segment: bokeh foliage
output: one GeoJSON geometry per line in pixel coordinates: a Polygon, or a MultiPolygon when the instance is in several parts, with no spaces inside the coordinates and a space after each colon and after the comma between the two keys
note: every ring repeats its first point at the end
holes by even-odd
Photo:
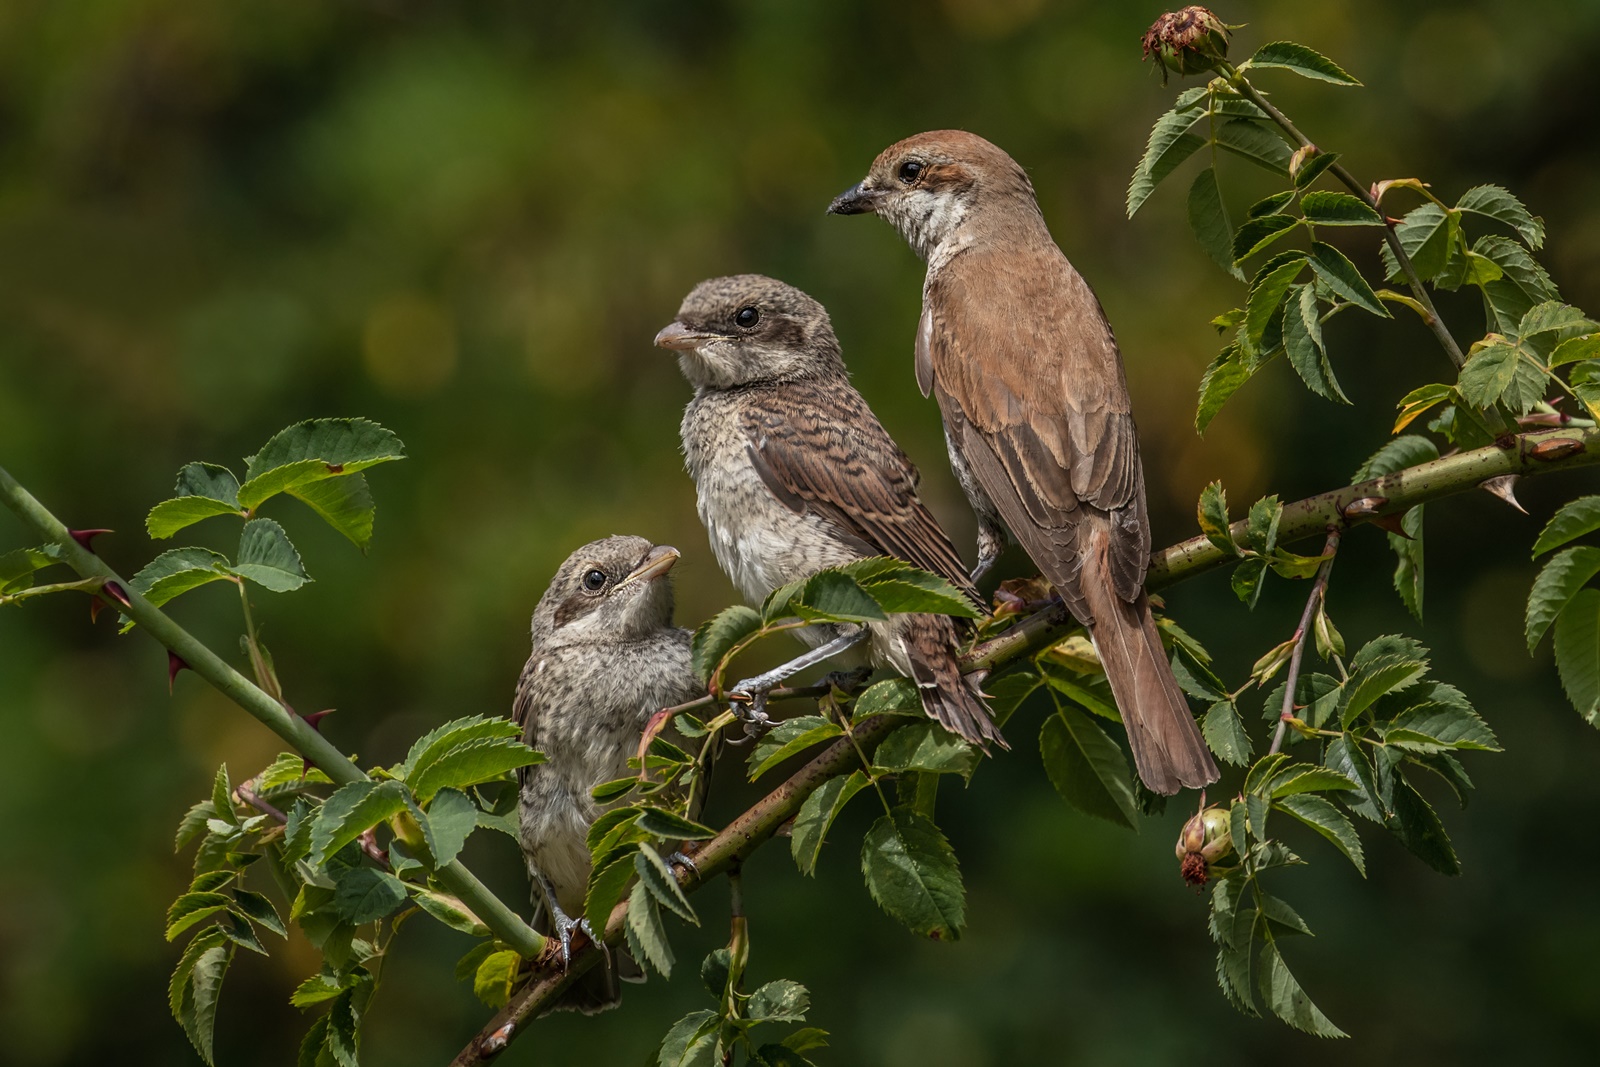
{"type": "MultiPolygon", "coordinates": [[[[366,414],[399,433],[413,458],[387,471],[368,559],[340,535],[301,522],[318,582],[258,618],[297,704],[341,707],[326,729],[369,762],[398,761],[412,737],[448,719],[507,708],[534,599],[571,546],[616,531],[678,544],[680,618],[693,624],[736,598],[709,559],[675,443],[683,383],[648,339],[700,277],[752,268],[801,284],[831,307],[859,388],[921,466],[932,505],[961,544],[972,527],[944,463],[936,413],[912,390],[909,363],[921,268],[886,228],[824,219],[820,210],[889,141],[921,128],[964,125],[1000,142],[1031,170],[1056,237],[1097,288],[1121,337],[1145,448],[1158,543],[1189,535],[1199,488],[1219,477],[1242,502],[1273,491],[1288,499],[1340,483],[1388,435],[1387,400],[1439,377],[1425,329],[1335,322],[1348,410],[1308,395],[1282,366],[1238,395],[1200,441],[1192,431],[1194,385],[1217,346],[1206,320],[1239,294],[1192,243],[1182,196],[1157,197],[1127,222],[1125,179],[1170,96],[1136,50],[1156,7],[1014,0],[926,5],[580,4],[13,2],[0,11],[0,456],[70,524],[117,528],[98,548],[128,572],[167,546],[144,535],[144,512],[195,455],[236,462],[280,426],[312,416],[366,414]]],[[[1477,769],[1477,811],[1452,830],[1466,877],[1444,881],[1379,841],[1369,883],[1327,862],[1295,889],[1297,906],[1324,938],[1297,948],[1296,972],[1355,1039],[1338,1047],[1235,1016],[1216,996],[1200,901],[1176,881],[1165,831],[1135,837],[1066,810],[1037,769],[981,776],[943,818],[969,887],[967,934],[958,945],[920,945],[880,917],[847,857],[824,854],[812,884],[776,849],[748,865],[744,892],[762,961],[805,983],[833,1036],[829,1063],[1228,1062],[1286,1055],[1455,1063],[1506,1059],[1538,1032],[1547,1060],[1573,1059],[1594,1025],[1587,964],[1600,944],[1585,816],[1600,800],[1593,733],[1567,710],[1545,651],[1527,658],[1520,607],[1536,568],[1524,551],[1569,486],[1527,484],[1528,520],[1482,494],[1430,509],[1427,641],[1436,666],[1490,715],[1507,754],[1477,769]]],[[[164,1009],[172,958],[158,916],[189,879],[187,858],[170,857],[170,827],[220,763],[266,765],[277,743],[191,678],[167,697],[159,649],[88,628],[81,602],[58,597],[0,618],[0,816],[9,840],[0,880],[0,1062],[185,1062],[192,1053],[164,1009]]],[[[1283,83],[1284,108],[1361,173],[1423,175],[1449,200],[1485,181],[1509,186],[1551,227],[1543,258],[1571,303],[1600,307],[1600,213],[1591,200],[1597,149],[1584,137],[1600,11],[1584,0],[1411,6],[1333,0],[1315,5],[1232,4],[1254,40],[1301,39],[1334,56],[1369,87],[1345,96],[1283,83]]],[[[373,1063],[439,1063],[482,1018],[469,990],[437,982],[461,946],[439,931],[394,958],[368,1030],[373,1063]]],[[[638,1060],[703,993],[690,982],[651,983],[605,1020],[554,1019],[506,1060],[638,1060]]],[[[284,995],[308,968],[291,945],[284,968],[241,960],[223,1004],[218,1053],[223,1063],[284,1063],[304,1027],[284,995]]],[[[1250,614],[1217,577],[1169,593],[1173,614],[1217,613],[1208,643],[1235,677],[1291,627],[1304,590],[1270,584],[1250,614]]],[[[1364,530],[1343,547],[1333,605],[1352,642],[1408,628],[1381,536],[1364,530]]],[[[232,598],[203,590],[185,599],[183,621],[221,648],[237,634],[232,598]]],[[[1483,311],[1467,298],[1441,307],[1475,337],[1483,311]]],[[[751,796],[733,780],[712,803],[729,815],[751,796]]],[[[508,899],[521,892],[518,870],[483,871],[508,899]]],[[[0,539],[24,543],[8,515],[0,539]]]]}

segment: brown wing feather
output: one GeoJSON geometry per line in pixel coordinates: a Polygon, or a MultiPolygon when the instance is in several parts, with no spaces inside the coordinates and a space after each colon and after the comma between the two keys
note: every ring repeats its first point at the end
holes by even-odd
{"type": "Polygon", "coordinates": [[[1091,289],[1052,244],[1019,256],[1014,248],[992,253],[973,248],[955,257],[933,278],[927,300],[934,310],[930,344],[936,391],[949,426],[961,421],[968,439],[983,442],[985,451],[1004,472],[1004,478],[980,478],[1009,527],[1057,587],[1076,601],[1073,538],[1062,534],[1079,523],[1083,506],[1110,514],[1112,537],[1109,556],[1118,594],[1128,601],[1138,597],[1148,560],[1149,536],[1137,440],[1122,367],[1112,332],[1091,289]],[[1059,312],[1048,317],[1038,313],[1045,307],[1059,312]]]}
{"type": "Polygon", "coordinates": [[[802,382],[790,384],[748,405],[743,417],[753,463],[770,489],[796,511],[809,510],[832,524],[841,534],[859,543],[865,555],[890,555],[941,576],[981,604],[957,550],[916,493],[917,471],[848,382],[802,382]]]}

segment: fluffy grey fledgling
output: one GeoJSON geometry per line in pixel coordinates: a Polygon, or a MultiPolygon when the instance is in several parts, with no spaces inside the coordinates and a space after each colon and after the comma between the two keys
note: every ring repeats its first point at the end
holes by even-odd
{"type": "MultiPolygon", "coordinates": [[[[852,387],[827,312],[817,301],[792,286],[756,274],[704,281],[685,298],[676,320],[657,335],[656,344],[679,352],[681,369],[697,390],[680,425],[688,470],[697,485],[698,509],[718,561],[750,603],[759,604],[777,587],[851,560],[888,555],[941,575],[979,603],[957,551],[917,495],[917,471],[852,387]]],[[[898,615],[860,628],[817,625],[798,632],[815,651],[739,687],[757,695],[778,681],[869,636],[874,661],[891,666],[918,685],[925,711],[948,729],[977,744],[1004,743],[979,696],[958,671],[959,631],[951,618],[933,615],[898,615]]]]}
{"type": "MultiPolygon", "coordinates": [[[[636,754],[644,727],[655,712],[704,694],[704,686],[691,667],[690,631],[672,626],[673,596],[668,574],[680,553],[637,536],[614,536],[581,547],[562,564],[532,616],[532,652],[519,679],[512,715],[528,745],[546,754],[547,762],[522,771],[520,795],[521,842],[538,902],[544,907],[543,932],[557,936],[568,953],[572,929],[580,925],[591,864],[586,832],[606,807],[592,800],[592,787],[631,774],[626,760],[636,754]]],[[[594,969],[576,983],[553,1010],[576,1010],[591,1014],[617,1005],[620,995],[616,979],[643,980],[638,964],[620,951],[613,964],[594,969]]]]}

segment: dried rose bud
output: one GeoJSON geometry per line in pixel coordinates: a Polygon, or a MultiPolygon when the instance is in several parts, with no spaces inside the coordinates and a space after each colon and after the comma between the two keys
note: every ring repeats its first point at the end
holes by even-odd
{"type": "Polygon", "coordinates": [[[1180,873],[1186,883],[1197,887],[1205,884],[1209,877],[1211,865],[1233,852],[1229,810],[1219,807],[1211,807],[1203,810],[1190,819],[1183,828],[1175,848],[1175,854],[1181,861],[1180,873]]]}
{"type": "Polygon", "coordinates": [[[1189,6],[1178,11],[1162,14],[1142,38],[1143,56],[1147,58],[1154,56],[1163,73],[1164,82],[1167,70],[1183,76],[1210,72],[1227,54],[1229,27],[1208,9],[1198,6],[1189,6]]]}

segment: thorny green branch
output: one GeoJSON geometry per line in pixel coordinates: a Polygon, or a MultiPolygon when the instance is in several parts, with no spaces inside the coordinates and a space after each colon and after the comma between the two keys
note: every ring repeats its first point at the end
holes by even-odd
{"type": "MultiPolygon", "coordinates": [[[[232,668],[214,652],[139,594],[97,555],[81,546],[65,526],[0,466],[0,499],[43,540],[60,546],[64,561],[85,579],[100,579],[100,593],[209,683],[275,733],[340,785],[366,780],[366,775],[343,753],[303,719],[232,668]],[[102,591],[114,582],[126,603],[102,591]]],[[[437,880],[471,909],[496,936],[525,956],[536,956],[545,949],[545,939],[530,927],[457,860],[435,871],[437,880]]]]}
{"type": "MultiPolygon", "coordinates": [[[[1532,475],[1600,464],[1600,429],[1571,427],[1508,438],[1507,447],[1495,445],[1449,456],[1358,484],[1335,489],[1284,506],[1278,541],[1286,545],[1332,528],[1339,529],[1379,516],[1402,514],[1412,506],[1477,487],[1485,480],[1510,474],[1532,475]]],[[[0,467],[0,499],[43,539],[61,546],[65,560],[83,577],[118,583],[129,599],[128,615],[208,681],[311,760],[339,784],[365,779],[363,773],[319,733],[237,672],[186,631],[128,587],[98,556],[82,548],[63,525],[0,467]]],[[[684,890],[691,891],[742,859],[772,835],[826,779],[850,769],[860,757],[850,739],[841,739],[720,832],[696,857],[697,870],[683,875],[684,890]]],[[[531,1018],[602,956],[591,947],[576,952],[567,972],[544,973],[522,988],[454,1060],[455,1067],[481,1063],[500,1052],[531,1018]]],[[[1074,626],[1064,610],[1053,606],[1034,615],[1002,634],[976,646],[963,658],[966,671],[995,670],[1052,644],[1074,626]]],[[[437,877],[503,940],[527,958],[539,958],[547,944],[457,861],[439,871],[437,877]]],[[[1146,584],[1153,590],[1216,569],[1234,559],[1203,537],[1195,537],[1153,554],[1146,584]]],[[[895,725],[893,717],[878,717],[858,728],[853,739],[868,753],[895,725]]],[[[605,939],[612,943],[622,935],[623,905],[607,924],[605,939]]],[[[1245,521],[1231,527],[1236,539],[1247,536],[1245,521]]]]}

